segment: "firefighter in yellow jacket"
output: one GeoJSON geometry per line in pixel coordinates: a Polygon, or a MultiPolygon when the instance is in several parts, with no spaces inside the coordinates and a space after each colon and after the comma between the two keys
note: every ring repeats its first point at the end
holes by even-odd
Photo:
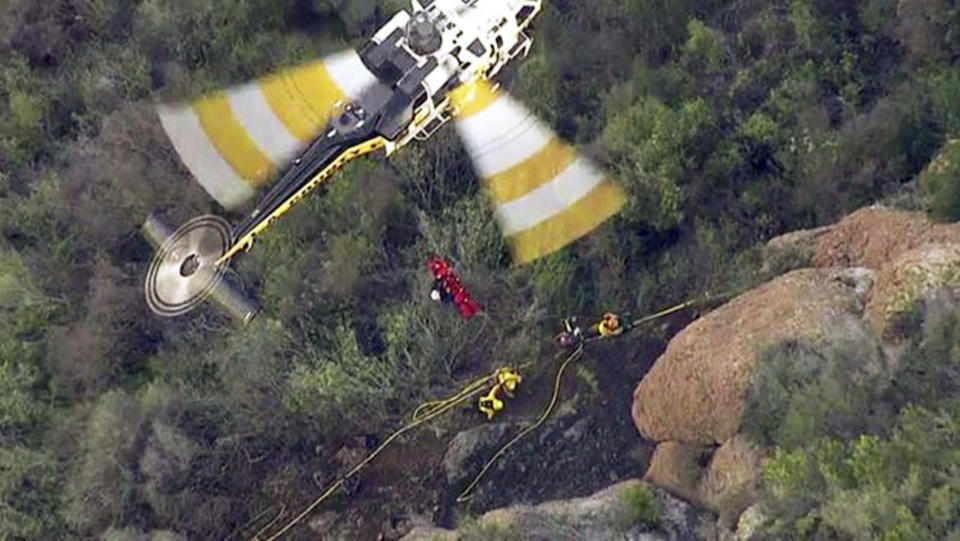
{"type": "Polygon", "coordinates": [[[601,338],[606,338],[619,335],[624,332],[624,328],[620,321],[620,317],[615,314],[609,312],[604,314],[602,319],[597,325],[597,333],[601,338]]]}
{"type": "Polygon", "coordinates": [[[481,396],[479,400],[479,409],[487,415],[488,420],[491,420],[505,405],[500,395],[504,394],[508,397],[512,398],[515,390],[522,379],[518,372],[509,368],[501,368],[496,375],[497,381],[486,395],[481,396]]]}

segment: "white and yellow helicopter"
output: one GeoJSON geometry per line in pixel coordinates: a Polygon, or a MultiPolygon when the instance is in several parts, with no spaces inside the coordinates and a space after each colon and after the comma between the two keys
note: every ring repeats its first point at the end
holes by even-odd
{"type": "Polygon", "coordinates": [[[542,7],[542,0],[412,0],[411,11],[399,11],[358,51],[345,51],[186,103],[158,106],[159,118],[180,159],[209,194],[225,209],[238,211],[282,172],[236,229],[216,216],[200,216],[172,231],[153,218],[147,220],[147,232],[159,246],[148,272],[144,290],[150,308],[161,317],[186,313],[211,295],[246,321],[257,312],[221,279],[231,259],[251,246],[270,225],[348,161],[378,150],[389,156],[414,139],[426,140],[452,118],[495,207],[495,214],[517,264],[527,263],[557,250],[589,232],[618,211],[625,201],[622,191],[518,102],[499,91],[493,78],[512,60],[529,54],[532,42],[526,31],[542,7]]]}

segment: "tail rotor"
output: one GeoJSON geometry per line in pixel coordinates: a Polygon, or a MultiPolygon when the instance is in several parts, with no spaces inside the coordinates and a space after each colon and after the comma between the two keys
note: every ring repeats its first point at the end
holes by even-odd
{"type": "Polygon", "coordinates": [[[247,323],[254,317],[258,310],[257,305],[233,285],[223,280],[226,266],[216,264],[217,260],[230,248],[232,237],[230,226],[223,218],[208,215],[197,217],[187,222],[175,230],[159,216],[153,214],[148,217],[143,227],[144,236],[155,246],[159,246],[148,271],[144,287],[147,304],[154,313],[163,317],[174,317],[189,312],[210,296],[236,317],[247,323]]]}

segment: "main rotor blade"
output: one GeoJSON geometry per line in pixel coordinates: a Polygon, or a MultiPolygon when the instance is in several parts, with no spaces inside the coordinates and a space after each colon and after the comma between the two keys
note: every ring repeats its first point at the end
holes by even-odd
{"type": "Polygon", "coordinates": [[[572,147],[561,140],[521,104],[505,93],[496,93],[487,81],[478,80],[462,85],[451,92],[451,101],[456,111],[456,125],[475,167],[482,178],[496,206],[495,212],[504,234],[509,238],[516,264],[527,263],[560,249],[591,231],[620,210],[625,200],[622,190],[606,178],[602,172],[572,147]]]}
{"type": "Polygon", "coordinates": [[[355,51],[347,50],[303,65],[287,68],[249,83],[216,92],[187,103],[158,106],[157,110],[163,127],[185,165],[211,196],[227,209],[235,209],[247,201],[276,171],[284,166],[322,130],[339,100],[357,98],[376,78],[364,65],[355,51]]]}

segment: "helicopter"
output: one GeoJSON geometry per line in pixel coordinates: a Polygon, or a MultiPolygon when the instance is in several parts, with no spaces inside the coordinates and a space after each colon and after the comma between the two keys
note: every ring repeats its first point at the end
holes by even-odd
{"type": "Polygon", "coordinates": [[[389,157],[412,141],[426,141],[451,119],[488,193],[502,233],[508,238],[514,265],[526,264],[558,250],[595,229],[621,209],[625,200],[622,190],[597,167],[562,140],[522,104],[500,89],[496,77],[510,62],[528,56],[533,42],[528,30],[542,8],[542,0],[411,0],[410,10],[399,10],[358,50],[346,50],[189,101],[156,106],[162,126],[183,164],[211,197],[228,212],[242,211],[259,192],[263,194],[235,227],[219,216],[198,216],[174,230],[151,215],[144,232],[158,248],[148,270],[144,288],[147,304],[157,316],[171,317],[186,313],[211,296],[246,322],[259,310],[222,277],[233,258],[250,249],[259,235],[348,162],[377,151],[389,157]]]}

